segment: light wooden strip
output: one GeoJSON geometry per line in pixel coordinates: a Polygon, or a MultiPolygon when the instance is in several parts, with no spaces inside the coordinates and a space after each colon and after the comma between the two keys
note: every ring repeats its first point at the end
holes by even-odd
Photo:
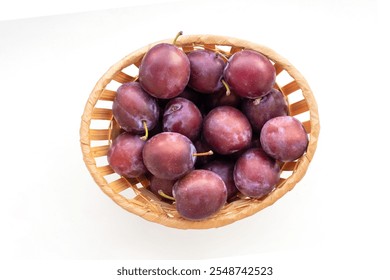
{"type": "Polygon", "coordinates": [[[204,48],[206,49],[213,50],[216,48],[215,44],[204,44],[204,48]]]}
{"type": "Polygon", "coordinates": [[[294,92],[300,89],[299,86],[295,80],[285,85],[281,88],[281,90],[285,96],[294,92]]]}
{"type": "Polygon", "coordinates": [[[103,145],[105,146],[101,146],[91,147],[91,152],[93,157],[99,157],[107,155],[108,149],[109,149],[109,145],[103,145]]]}
{"type": "Polygon", "coordinates": [[[137,183],[139,182],[137,178],[126,178],[127,182],[131,185],[135,187],[136,187],[137,183]]]}
{"type": "Polygon", "coordinates": [[[281,178],[280,177],[278,184],[277,182],[277,187],[281,187],[286,180],[287,179],[281,178]]]}
{"type": "Polygon", "coordinates": [[[116,122],[114,118],[113,121],[111,123],[111,136],[110,140],[112,140],[116,138],[119,134],[123,132],[121,129],[121,128],[117,122],[116,122]]]}
{"type": "Polygon", "coordinates": [[[230,53],[233,54],[242,50],[244,48],[233,46],[232,46],[230,50],[230,53]]]}
{"type": "Polygon", "coordinates": [[[150,183],[146,176],[144,175],[141,176],[136,179],[141,183],[141,185],[145,188],[147,188],[150,184],[150,183]]]}
{"type": "Polygon", "coordinates": [[[131,82],[135,80],[135,78],[125,73],[120,71],[121,72],[119,72],[113,77],[113,81],[114,80],[118,82],[123,84],[124,83],[131,82]]]}
{"type": "Polygon", "coordinates": [[[132,64],[135,66],[138,68],[139,68],[142,62],[142,60],[143,56],[142,58],[132,64]]]}
{"type": "Polygon", "coordinates": [[[191,45],[183,45],[182,48],[185,53],[186,53],[190,52],[194,50],[194,47],[191,45]]]}
{"type": "Polygon", "coordinates": [[[288,162],[284,163],[281,169],[284,171],[292,171],[294,170],[297,163],[298,162],[288,162]]]}
{"type": "Polygon", "coordinates": [[[103,108],[97,108],[95,107],[92,112],[91,119],[102,120],[111,120],[112,116],[112,111],[111,109],[103,108]]]}
{"type": "Polygon", "coordinates": [[[116,91],[108,90],[109,89],[104,89],[99,98],[100,100],[113,101],[116,95],[116,91]]]}
{"type": "Polygon", "coordinates": [[[109,135],[110,131],[107,129],[90,129],[90,140],[107,140],[109,139],[109,135]]]}
{"type": "Polygon", "coordinates": [[[290,113],[292,116],[300,114],[304,112],[309,111],[309,108],[306,100],[304,99],[290,105],[290,113]]]}
{"type": "Polygon", "coordinates": [[[276,75],[280,74],[284,69],[282,65],[276,62],[274,65],[275,71],[276,71],[276,75]]]}
{"type": "Polygon", "coordinates": [[[97,167],[98,170],[101,175],[104,176],[114,173],[114,170],[108,165],[105,166],[97,167]]]}
{"type": "Polygon", "coordinates": [[[307,133],[311,133],[311,124],[310,120],[308,121],[306,121],[302,123],[307,133]]]}
{"type": "Polygon", "coordinates": [[[109,184],[110,187],[114,192],[119,193],[125,190],[130,187],[130,184],[124,178],[120,178],[120,179],[114,181],[109,184]]]}

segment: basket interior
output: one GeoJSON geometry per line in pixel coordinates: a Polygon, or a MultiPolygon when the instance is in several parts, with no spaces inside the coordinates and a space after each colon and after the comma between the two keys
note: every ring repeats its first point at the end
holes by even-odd
{"type": "MultiPolygon", "coordinates": [[[[263,208],[272,204],[287,191],[292,189],[304,174],[312,156],[307,157],[306,154],[294,162],[281,163],[281,178],[275,190],[267,196],[260,199],[252,199],[240,196],[234,199],[229,203],[214,217],[202,222],[187,221],[181,218],[173,205],[161,200],[148,190],[149,182],[145,176],[133,179],[122,177],[115,173],[108,164],[106,156],[111,142],[120,132],[120,128],[113,117],[111,108],[117,89],[121,84],[137,80],[138,71],[143,55],[148,48],[144,48],[138,54],[130,59],[125,59],[117,64],[112,71],[108,71],[96,86],[87,104],[83,117],[81,133],[84,159],[90,172],[101,189],[123,208],[148,220],[176,228],[203,228],[218,227],[235,221],[255,213],[263,208]],[[302,161],[305,161],[301,174],[295,174],[302,161]],[[287,187],[285,184],[291,179],[287,187]],[[284,187],[288,189],[281,191],[284,187]]],[[[281,62],[263,52],[269,58],[274,65],[277,73],[275,87],[283,93],[287,101],[290,115],[295,117],[303,123],[309,138],[309,146],[312,144],[314,153],[316,139],[311,139],[313,122],[313,114],[314,106],[310,106],[307,98],[309,93],[302,91],[302,81],[293,77],[291,73],[285,69],[285,62],[281,62]]],[[[208,49],[220,52],[227,57],[247,47],[228,44],[217,44],[190,42],[180,40],[177,45],[187,53],[195,49],[208,49]]]]}

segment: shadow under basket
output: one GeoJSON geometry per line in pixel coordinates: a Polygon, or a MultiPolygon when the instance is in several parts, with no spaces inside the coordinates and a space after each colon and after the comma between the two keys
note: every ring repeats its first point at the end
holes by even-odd
{"type": "Polygon", "coordinates": [[[187,53],[195,49],[208,49],[217,51],[229,57],[236,52],[246,49],[258,51],[270,59],[276,70],[276,80],[275,87],[283,93],[289,105],[289,114],[302,122],[308,134],[309,141],[307,152],[300,158],[293,162],[281,164],[281,178],[275,189],[268,195],[260,199],[252,199],[240,196],[228,203],[215,215],[204,221],[190,221],[181,217],[176,210],[174,205],[161,200],[148,190],[149,182],[146,177],[131,179],[118,176],[107,163],[107,153],[112,140],[118,135],[120,128],[114,119],[111,108],[118,87],[124,83],[134,81],[138,75],[138,69],[145,53],[154,45],[163,42],[172,43],[173,39],[156,42],[131,53],[110,68],[97,83],[92,91],[86,104],[82,118],[80,132],[80,139],[84,162],[93,178],[102,191],[116,203],[124,209],[149,221],[173,228],[184,229],[203,229],[221,227],[250,216],[271,205],[293,188],[302,178],[306,172],[315,152],[320,129],[317,105],[311,90],[304,77],[284,58],[267,47],[240,39],[222,36],[210,35],[183,35],[178,38],[176,45],[187,53]]]}

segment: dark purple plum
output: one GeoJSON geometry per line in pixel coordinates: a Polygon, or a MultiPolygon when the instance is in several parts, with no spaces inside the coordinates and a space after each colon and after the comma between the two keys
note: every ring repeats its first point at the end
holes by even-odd
{"type": "Polygon", "coordinates": [[[165,195],[172,196],[173,196],[172,191],[173,186],[176,181],[177,180],[172,180],[162,179],[152,175],[150,179],[150,184],[149,188],[152,193],[161,198],[163,198],[159,192],[160,191],[162,191],[165,195]]]}
{"type": "Polygon", "coordinates": [[[162,179],[174,180],[179,178],[189,172],[194,166],[196,158],[196,149],[190,140],[184,135],[174,132],[163,132],[154,136],[147,141],[143,149],[143,161],[149,172],[155,176],[162,179]]]}
{"type": "MultiPolygon", "coordinates": [[[[207,142],[202,139],[198,139],[194,144],[195,147],[198,153],[205,153],[211,150],[212,150],[210,146],[207,142]]],[[[211,161],[215,158],[215,155],[211,155],[207,156],[197,157],[197,159],[195,165],[197,168],[211,161]]]]}
{"type": "Polygon", "coordinates": [[[261,148],[254,148],[246,151],[237,161],[234,168],[234,182],[239,191],[246,196],[254,198],[259,198],[264,196],[271,192],[279,181],[280,177],[280,168],[276,161],[268,156],[261,148]]]}
{"type": "Polygon", "coordinates": [[[306,151],[308,144],[308,136],[301,122],[297,119],[291,116],[281,116],[268,120],[261,130],[260,139],[261,145],[264,151],[270,156],[278,160],[285,162],[294,161],[303,155],[306,151]]]}
{"type": "Polygon", "coordinates": [[[209,170],[219,175],[224,182],[226,186],[227,190],[227,198],[228,200],[233,197],[237,194],[238,190],[235,185],[234,180],[233,174],[235,163],[236,162],[228,160],[224,160],[218,159],[220,160],[214,160],[208,163],[202,167],[202,169],[209,170]]]}
{"type": "Polygon", "coordinates": [[[195,50],[188,53],[187,55],[190,62],[190,78],[188,84],[188,86],[199,92],[204,93],[212,93],[217,91],[221,89],[223,85],[221,81],[224,69],[226,64],[225,61],[219,54],[209,50],[195,50]]]}
{"type": "Polygon", "coordinates": [[[163,130],[167,132],[176,132],[184,135],[190,139],[191,141],[195,141],[198,137],[201,131],[202,124],[203,118],[201,113],[195,104],[189,100],[181,97],[177,97],[169,101],[164,111],[163,120],[163,130]]]}
{"type": "Polygon", "coordinates": [[[194,90],[189,87],[186,87],[184,90],[178,97],[181,97],[189,100],[192,102],[199,108],[203,105],[204,101],[204,97],[205,95],[194,90]]]}
{"type": "Polygon", "coordinates": [[[270,119],[279,116],[284,116],[288,115],[288,108],[287,103],[282,93],[276,89],[272,89],[268,94],[264,96],[260,99],[244,99],[242,103],[242,112],[246,115],[252,126],[254,132],[260,133],[261,129],[266,122],[270,119]]]}
{"type": "Polygon", "coordinates": [[[153,129],[149,131],[148,136],[150,138],[162,132],[163,132],[162,116],[161,116],[155,127],[153,129]]]}
{"type": "Polygon", "coordinates": [[[112,107],[114,117],[117,122],[125,131],[137,134],[142,133],[145,131],[143,122],[146,122],[147,127],[149,130],[154,128],[158,121],[160,109],[157,104],[156,99],[152,97],[141,88],[139,83],[134,82],[130,82],[121,85],[118,89],[112,107]]]}
{"type": "Polygon", "coordinates": [[[192,171],[182,178],[177,181],[173,187],[173,195],[175,199],[176,207],[179,214],[185,219],[198,221],[208,218],[216,213],[225,205],[227,198],[227,192],[225,184],[219,175],[211,171],[198,169],[192,171]]]}
{"type": "Polygon", "coordinates": [[[108,151],[107,158],[108,162],[111,167],[117,174],[130,178],[134,178],[138,177],[147,172],[147,170],[143,162],[142,155],[142,151],[146,141],[141,140],[139,135],[135,135],[125,132],[115,138],[112,143],[108,151]]]}
{"type": "Polygon", "coordinates": [[[202,133],[205,140],[210,146],[213,151],[223,155],[230,154],[249,147],[250,143],[251,143],[252,133],[251,125],[246,117],[242,112],[235,108],[230,106],[220,106],[210,111],[204,120],[202,133]]]}
{"type": "Polygon", "coordinates": [[[207,107],[211,110],[212,109],[219,106],[231,106],[237,108],[239,108],[241,101],[242,98],[232,92],[228,95],[226,94],[226,90],[227,89],[223,88],[222,89],[212,94],[206,96],[206,103],[207,107]]]}
{"type": "Polygon", "coordinates": [[[139,70],[139,81],[144,90],[156,98],[167,99],[173,98],[179,95],[184,90],[188,83],[190,75],[190,63],[186,54],[180,49],[174,45],[166,43],[161,43],[152,47],[145,55],[142,60],[139,70]]]}
{"type": "Polygon", "coordinates": [[[276,76],[276,71],[269,59],[260,53],[252,50],[242,50],[242,51],[235,53],[230,57],[223,74],[224,79],[234,93],[242,97],[254,99],[264,96],[271,90],[275,82],[276,76]]]}

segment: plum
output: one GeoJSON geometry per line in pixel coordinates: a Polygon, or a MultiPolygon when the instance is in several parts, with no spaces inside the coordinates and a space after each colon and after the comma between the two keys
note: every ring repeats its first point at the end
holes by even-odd
{"type": "Polygon", "coordinates": [[[188,137],[192,141],[197,140],[201,130],[203,118],[201,113],[195,104],[189,100],[181,97],[177,97],[169,101],[164,111],[163,120],[163,131],[170,132],[175,132],[180,133],[188,137]]]}
{"type": "Polygon", "coordinates": [[[145,173],[147,170],[143,162],[142,153],[143,148],[146,142],[140,139],[139,135],[134,135],[127,132],[123,132],[115,138],[108,150],[107,158],[108,162],[111,167],[117,174],[130,178],[135,178],[140,176],[145,173]]]}
{"type": "Polygon", "coordinates": [[[269,59],[260,53],[252,50],[243,50],[233,54],[230,58],[224,70],[223,77],[226,82],[229,86],[231,90],[239,96],[254,99],[259,98],[267,94],[272,88],[275,82],[276,76],[276,71],[269,59]]]}
{"type": "Polygon", "coordinates": [[[193,169],[196,159],[196,150],[190,139],[183,135],[175,132],[162,132],[152,137],[146,142],[142,152],[144,164],[150,173],[159,178],[171,180],[178,179],[193,169]]]}
{"type": "Polygon", "coordinates": [[[148,130],[154,129],[159,119],[160,110],[156,100],[143,90],[137,82],[130,82],[123,84],[118,88],[112,107],[114,117],[117,122],[125,131],[137,134],[145,132],[145,123],[148,130]]]}
{"type": "Polygon", "coordinates": [[[278,160],[285,162],[294,161],[303,155],[306,151],[308,144],[308,136],[301,122],[293,116],[280,116],[271,119],[265,123],[260,134],[260,138],[261,146],[268,155],[278,160]]]}
{"type": "Polygon", "coordinates": [[[188,84],[188,86],[199,92],[204,93],[212,93],[217,91],[221,89],[223,85],[221,81],[224,68],[226,64],[224,60],[218,53],[208,50],[194,50],[187,54],[190,62],[190,78],[188,84]]]}
{"type": "Polygon", "coordinates": [[[209,144],[212,150],[224,155],[227,154],[231,154],[243,149],[248,148],[251,142],[252,134],[252,129],[248,120],[244,114],[236,108],[229,106],[219,106],[208,113],[204,120],[202,133],[205,141],[209,144]]]}
{"type": "Polygon", "coordinates": [[[151,95],[157,98],[166,99],[177,97],[184,90],[188,83],[190,75],[190,63],[186,54],[180,49],[174,45],[166,43],[161,43],[152,47],[145,55],[142,60],[139,70],[139,82],[144,90],[148,92],[151,95]]]}
{"type": "Polygon", "coordinates": [[[225,204],[227,199],[227,190],[224,182],[217,174],[211,171],[198,169],[192,171],[175,183],[173,187],[173,196],[175,200],[176,208],[180,215],[185,219],[198,221],[208,218],[219,211],[225,204]]]}
{"type": "Polygon", "coordinates": [[[266,122],[270,119],[279,116],[284,116],[288,114],[288,108],[287,103],[282,93],[276,89],[272,89],[268,94],[264,96],[260,99],[252,100],[254,99],[244,99],[241,107],[242,111],[247,117],[252,126],[254,133],[260,133],[261,129],[266,122]]]}
{"type": "Polygon", "coordinates": [[[249,197],[256,198],[260,198],[268,194],[274,189],[280,178],[280,168],[276,161],[268,156],[261,148],[253,148],[246,151],[237,161],[234,168],[234,181],[237,188],[241,193],[249,197]]]}

